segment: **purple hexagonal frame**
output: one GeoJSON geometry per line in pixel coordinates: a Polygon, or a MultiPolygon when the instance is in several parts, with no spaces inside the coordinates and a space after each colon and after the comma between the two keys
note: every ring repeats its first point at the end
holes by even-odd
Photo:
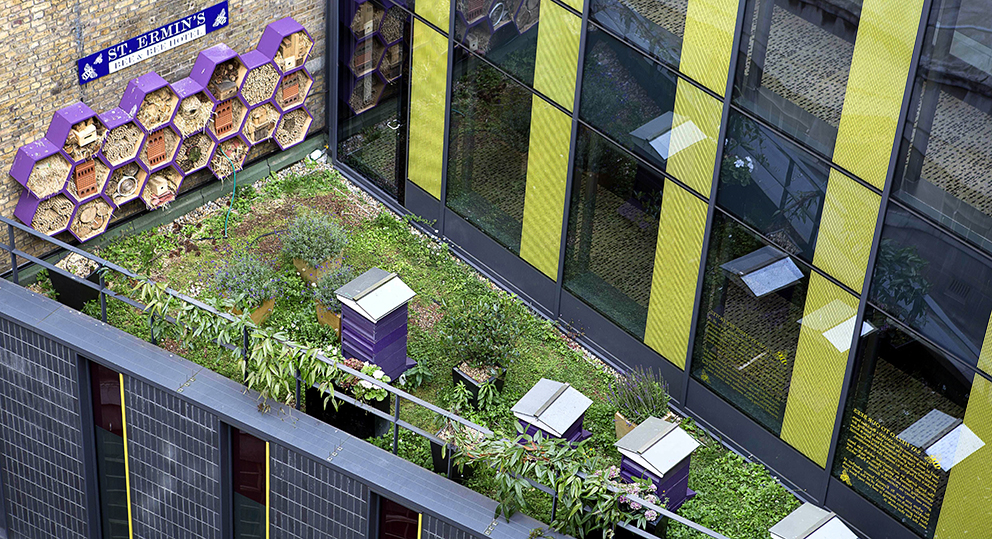
{"type": "Polygon", "coordinates": [[[202,92],[203,98],[206,102],[201,101],[201,106],[212,106],[213,104],[203,86],[191,78],[188,77],[172,84],[173,90],[179,99],[179,103],[176,114],[173,119],[173,123],[184,137],[188,137],[205,130],[209,120],[209,116],[203,125],[186,133],[183,132],[178,121],[179,116],[183,101],[188,98],[202,92]]]}
{"type": "Polygon", "coordinates": [[[105,185],[103,193],[107,199],[115,208],[119,208],[125,204],[139,198],[145,182],[148,176],[148,173],[135,158],[113,168],[110,173],[107,184],[105,185]],[[135,184],[135,188],[131,194],[123,195],[119,203],[114,197],[120,187],[115,188],[115,192],[110,192],[111,181],[116,173],[120,171],[123,175],[125,167],[134,166],[137,172],[133,176],[135,184]]]}
{"type": "Polygon", "coordinates": [[[144,201],[147,207],[152,210],[157,209],[163,205],[169,203],[174,200],[185,177],[185,176],[177,167],[171,166],[157,170],[148,175],[146,180],[143,185],[140,196],[141,200],[144,201]],[[157,188],[157,182],[151,181],[163,174],[170,168],[178,175],[178,182],[175,188],[170,192],[172,197],[159,198],[160,194],[151,192],[151,190],[157,188]]]}
{"type": "Polygon", "coordinates": [[[183,139],[179,130],[171,122],[149,133],[137,156],[136,160],[146,169],[150,172],[155,172],[164,168],[173,163],[183,139]],[[174,149],[170,153],[167,147],[165,157],[161,160],[154,164],[145,161],[144,153],[146,148],[156,134],[165,130],[171,130],[176,139],[176,144],[174,149]]]}
{"type": "MultiPolygon", "coordinates": [[[[70,163],[75,164],[86,159],[76,159],[66,153],[63,148],[75,124],[94,118],[103,125],[96,112],[82,102],[78,102],[58,110],[55,114],[44,137],[60,148],[58,149],[70,163]]],[[[94,143],[102,145],[102,138],[94,143]]],[[[99,151],[99,147],[91,155],[96,155],[99,151]]]]}
{"type": "Polygon", "coordinates": [[[300,143],[305,140],[310,126],[312,125],[313,117],[309,110],[304,106],[298,109],[282,114],[276,128],[276,132],[283,126],[286,116],[299,110],[301,110],[307,115],[307,120],[303,129],[302,136],[297,140],[285,145],[276,137],[276,133],[273,133],[272,139],[273,139],[281,150],[285,150],[300,143]]]}
{"type": "Polygon", "coordinates": [[[119,107],[134,118],[139,126],[149,133],[169,123],[173,118],[178,107],[179,101],[178,97],[167,81],[155,72],[149,72],[128,82],[120,102],[119,107]],[[140,110],[147,96],[166,87],[174,100],[167,118],[150,125],[145,125],[140,119],[140,110]]]}
{"type": "Polygon", "coordinates": [[[132,159],[136,158],[145,141],[146,134],[136,120],[124,110],[119,107],[117,107],[98,115],[101,121],[107,129],[107,136],[115,129],[129,123],[133,123],[137,130],[140,137],[136,144],[133,155],[125,158],[115,164],[106,154],[106,139],[98,155],[102,157],[106,163],[112,166],[118,166],[123,164],[132,159]]]}
{"type": "Polygon", "coordinates": [[[217,117],[217,110],[222,103],[216,103],[214,106],[214,113],[209,121],[205,130],[212,139],[216,142],[222,142],[232,138],[239,133],[243,127],[249,108],[241,95],[237,95],[231,99],[236,100],[241,103],[242,111],[240,118],[232,114],[233,126],[229,131],[222,135],[217,135],[214,128],[214,123],[217,117]]]}
{"type": "Polygon", "coordinates": [[[211,137],[207,133],[201,132],[185,138],[182,141],[174,163],[176,169],[188,176],[193,173],[204,169],[208,166],[212,158],[217,147],[217,142],[211,137]],[[201,135],[209,141],[209,148],[207,157],[203,164],[184,172],[180,165],[180,158],[182,146],[198,135],[201,135]]]}
{"type": "Polygon", "coordinates": [[[44,201],[37,198],[26,189],[22,191],[14,211],[15,217],[28,226],[34,228],[33,220],[40,204],[56,197],[62,195],[73,208],[64,226],[48,233],[51,236],[62,232],[66,230],[71,222],[75,209],[75,205],[66,197],[61,192],[57,193],[55,197],[50,197],[44,201]]]}
{"type": "Polygon", "coordinates": [[[215,158],[217,158],[218,154],[227,155],[221,147],[226,143],[230,144],[236,139],[244,146],[245,150],[244,154],[239,161],[231,160],[233,163],[235,171],[241,170],[247,157],[248,152],[252,146],[239,132],[237,137],[233,137],[217,145],[208,165],[209,170],[218,178],[222,178],[217,174],[213,162],[215,158]]]}
{"type": "Polygon", "coordinates": [[[101,194],[91,198],[85,202],[77,204],[69,220],[69,224],[66,229],[75,238],[81,243],[83,243],[101,235],[106,231],[110,221],[113,217],[114,212],[117,208],[109,199],[101,194]],[[93,203],[98,200],[101,200],[108,205],[110,209],[110,213],[102,224],[101,229],[84,238],[76,234],[72,227],[73,223],[79,215],[85,205],[93,203]]]}
{"type": "Polygon", "coordinates": [[[302,61],[296,60],[294,67],[289,67],[276,62],[276,66],[280,73],[288,73],[294,71],[303,67],[313,48],[313,38],[309,33],[301,24],[291,17],[286,17],[267,25],[260,39],[256,50],[258,50],[274,61],[281,44],[284,39],[298,32],[302,31],[311,42],[311,46],[304,57],[302,61]]]}
{"type": "Polygon", "coordinates": [[[65,157],[58,147],[45,137],[20,147],[15,155],[9,174],[29,192],[36,198],[43,200],[56,195],[61,191],[72,172],[72,162],[65,157]],[[35,166],[41,161],[56,154],[66,163],[68,171],[59,189],[41,196],[28,189],[28,183],[35,166]]]}
{"type": "Polygon", "coordinates": [[[303,68],[283,75],[280,79],[279,87],[276,92],[272,100],[280,112],[287,112],[303,106],[313,86],[313,78],[307,69],[303,68]],[[281,90],[284,78],[291,76],[305,76],[307,80],[306,84],[299,87],[298,92],[301,96],[300,99],[288,107],[283,107],[282,100],[281,90]]]}
{"type": "Polygon", "coordinates": [[[203,90],[213,103],[224,101],[236,94],[243,80],[246,71],[238,54],[226,44],[221,43],[200,52],[190,74],[190,78],[202,86],[203,90]],[[233,94],[229,95],[215,96],[208,87],[216,67],[232,59],[237,60],[242,70],[233,88],[233,94]]]}
{"type": "Polygon", "coordinates": [[[274,62],[263,53],[257,50],[252,50],[240,57],[247,71],[246,75],[239,90],[239,94],[243,97],[245,102],[252,107],[257,106],[273,98],[281,80],[281,75],[274,62]],[[248,103],[248,98],[245,94],[248,79],[248,75],[255,69],[262,67],[268,63],[275,71],[277,79],[267,96],[256,103],[248,103]]]}
{"type": "Polygon", "coordinates": [[[72,166],[69,177],[61,192],[72,202],[77,206],[87,202],[97,197],[104,191],[112,173],[114,168],[107,160],[98,155],[91,159],[100,164],[107,169],[107,176],[96,191],[84,197],[79,198],[72,193],[75,182],[75,177],[76,168],[82,165],[82,163],[77,164],[72,166]]]}

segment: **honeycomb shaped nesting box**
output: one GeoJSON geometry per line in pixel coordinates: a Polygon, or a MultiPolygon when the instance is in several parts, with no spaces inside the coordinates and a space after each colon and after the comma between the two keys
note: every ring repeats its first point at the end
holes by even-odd
{"type": "Polygon", "coordinates": [[[117,166],[135,158],[144,142],[145,134],[130,114],[118,107],[98,115],[108,131],[100,153],[108,164],[112,166],[117,166]]]}
{"type": "Polygon", "coordinates": [[[373,72],[367,76],[355,81],[348,103],[351,108],[356,114],[360,114],[376,106],[385,88],[385,82],[378,73],[373,72]]]}
{"type": "Polygon", "coordinates": [[[379,70],[383,77],[388,82],[392,82],[401,76],[402,72],[403,53],[404,51],[402,43],[397,43],[387,48],[384,56],[380,64],[379,70]]]}
{"type": "Polygon", "coordinates": [[[214,104],[228,100],[236,96],[246,74],[247,70],[236,52],[225,44],[221,43],[200,52],[189,77],[204,88],[207,95],[214,104]]]}
{"type": "Polygon", "coordinates": [[[487,14],[487,0],[465,0],[463,6],[459,11],[467,23],[473,23],[480,19],[487,14]]]}
{"type": "Polygon", "coordinates": [[[93,157],[100,150],[107,130],[103,123],[92,109],[81,102],[77,102],[56,112],[44,137],[56,145],[60,146],[64,156],[74,164],[93,157]]]}
{"type": "Polygon", "coordinates": [[[522,34],[530,30],[539,20],[539,0],[522,0],[521,4],[514,14],[513,19],[519,32],[522,34]]]}
{"type": "Polygon", "coordinates": [[[271,137],[280,118],[280,114],[273,104],[269,102],[249,110],[242,132],[243,138],[253,145],[257,144],[271,137]]]}
{"type": "Polygon", "coordinates": [[[148,175],[147,171],[140,167],[136,161],[130,161],[113,169],[104,191],[105,198],[118,208],[127,203],[137,199],[140,195],[148,175]]]}
{"type": "Polygon", "coordinates": [[[182,172],[187,175],[191,173],[202,169],[206,167],[217,144],[206,134],[201,132],[184,139],[181,143],[176,158],[175,165],[182,172]]]}
{"type": "Polygon", "coordinates": [[[78,206],[71,220],[69,231],[73,236],[81,242],[85,242],[105,232],[112,216],[114,208],[102,195],[78,206]]]}
{"type": "Polygon", "coordinates": [[[349,66],[355,76],[359,77],[369,73],[377,67],[383,56],[385,50],[385,46],[378,36],[372,36],[367,39],[361,41],[354,44],[354,49],[349,66]]]}
{"type": "Polygon", "coordinates": [[[179,103],[179,98],[165,79],[154,72],[149,72],[128,82],[120,102],[119,108],[134,116],[138,123],[146,132],[150,132],[164,125],[172,120],[179,103]]]}
{"type": "Polygon", "coordinates": [[[369,1],[358,4],[355,8],[355,14],[352,18],[349,27],[356,39],[362,39],[372,36],[378,29],[385,14],[384,10],[380,7],[375,5],[369,1]]]}
{"type": "Polygon", "coordinates": [[[50,141],[43,138],[20,147],[15,156],[9,174],[37,199],[42,200],[52,196],[61,191],[65,185],[71,171],[72,165],[60,152],[58,147],[50,141]]]}
{"type": "Polygon", "coordinates": [[[409,17],[406,11],[395,6],[388,10],[381,23],[379,34],[384,42],[388,45],[396,43],[402,40],[404,32],[404,25],[408,20],[409,17]]]}
{"type": "Polygon", "coordinates": [[[254,106],[271,99],[274,94],[280,79],[280,75],[271,59],[256,49],[241,56],[242,61],[246,67],[247,73],[241,87],[241,94],[248,106],[254,106]]]}
{"type": "Polygon", "coordinates": [[[276,92],[274,102],[279,109],[284,112],[302,106],[311,89],[313,84],[313,80],[308,71],[304,68],[282,76],[279,87],[276,92]]]}
{"type": "Polygon", "coordinates": [[[273,138],[282,151],[303,141],[312,122],[312,117],[309,112],[304,106],[284,114],[280,120],[273,138]]]}
{"type": "Polygon", "coordinates": [[[71,201],[78,204],[99,195],[104,189],[109,178],[112,167],[99,157],[96,157],[74,165],[73,169],[64,191],[71,201]]]}
{"type": "Polygon", "coordinates": [[[187,77],[173,84],[172,88],[176,92],[179,102],[173,123],[184,138],[204,130],[212,114],[213,105],[202,86],[191,78],[187,77]]]}
{"type": "Polygon", "coordinates": [[[232,171],[241,169],[246,159],[250,144],[239,136],[219,143],[209,163],[209,168],[217,178],[221,179],[226,178],[231,175],[232,171]]]}
{"type": "Polygon", "coordinates": [[[25,189],[21,195],[15,208],[14,215],[21,221],[39,232],[50,236],[65,231],[69,225],[75,206],[63,192],[43,201],[37,198],[25,189]]]}
{"type": "Polygon", "coordinates": [[[303,67],[313,47],[313,39],[302,25],[290,17],[287,17],[267,25],[259,41],[257,49],[268,57],[274,60],[276,66],[283,74],[303,67]]]}
{"type": "Polygon", "coordinates": [[[141,198],[149,209],[156,209],[175,200],[176,195],[183,179],[183,174],[177,170],[174,166],[169,166],[165,168],[149,174],[147,180],[141,193],[141,198]]]}
{"type": "Polygon", "coordinates": [[[210,122],[209,120],[207,130],[213,139],[218,142],[231,138],[239,133],[243,125],[248,108],[240,96],[236,96],[225,101],[215,104],[213,113],[210,122]]]}
{"type": "Polygon", "coordinates": [[[177,130],[171,124],[149,133],[138,157],[139,162],[150,172],[161,169],[171,164],[177,153],[181,138],[177,130]]]}

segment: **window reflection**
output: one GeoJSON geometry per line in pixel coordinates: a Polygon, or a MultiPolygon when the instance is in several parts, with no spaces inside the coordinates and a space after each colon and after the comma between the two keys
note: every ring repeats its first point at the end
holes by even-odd
{"type": "Polygon", "coordinates": [[[457,0],[456,5],[455,33],[457,41],[470,50],[484,56],[492,62],[529,86],[533,86],[540,4],[540,0],[457,0]]]}
{"type": "Polygon", "coordinates": [[[122,395],[119,373],[95,363],[90,362],[90,373],[94,415],[97,464],[102,530],[104,539],[125,539],[129,538],[130,522],[128,511],[128,503],[124,439],[122,395]]]}
{"type": "Polygon", "coordinates": [[[268,491],[268,479],[266,475],[266,442],[238,429],[231,428],[231,446],[233,466],[234,500],[234,538],[239,539],[265,537],[265,502],[268,491]]]}
{"type": "Polygon", "coordinates": [[[862,4],[862,0],[812,2],[789,0],[749,0],[745,11],[744,30],[735,80],[734,101],[803,143],[828,156],[832,154],[846,90],[862,4]]]}
{"type": "Polygon", "coordinates": [[[639,339],[644,337],[652,280],[664,181],[662,177],[610,142],[583,127],[579,133],[569,218],[564,287],[639,339]]]}
{"type": "Polygon", "coordinates": [[[717,212],[714,219],[707,259],[692,369],[692,376],[778,436],[781,431],[803,315],[809,278],[808,270],[798,265],[782,250],[768,245],[731,219],[717,212]]]}
{"type": "Polygon", "coordinates": [[[481,60],[457,47],[452,87],[448,165],[447,206],[513,252],[519,255],[522,227],[529,146],[532,93],[481,60]]]}
{"type": "Polygon", "coordinates": [[[983,432],[974,432],[971,421],[963,422],[975,374],[973,370],[945,356],[908,333],[881,312],[869,307],[864,318],[879,330],[860,339],[855,368],[855,376],[845,412],[833,468],[833,475],[900,521],[919,535],[933,538],[951,471],[969,459],[988,459],[984,454],[975,454],[976,449],[991,440],[982,440],[983,432]]]}
{"type": "Polygon", "coordinates": [[[721,167],[717,200],[720,205],[761,232],[786,252],[812,263],[815,244],[829,173],[828,166],[739,112],[732,111],[729,120],[726,143],[721,167]]]}
{"type": "Polygon", "coordinates": [[[592,0],[590,10],[591,19],[618,35],[623,36],[627,41],[656,58],[676,68],[679,64],[688,0],[592,0]]]}
{"type": "Polygon", "coordinates": [[[989,22],[989,6],[987,1],[971,0],[938,1],[933,3],[910,108],[909,122],[902,142],[894,196],[949,228],[974,245],[992,253],[992,189],[989,178],[992,168],[992,93],[992,33],[989,22]]]}

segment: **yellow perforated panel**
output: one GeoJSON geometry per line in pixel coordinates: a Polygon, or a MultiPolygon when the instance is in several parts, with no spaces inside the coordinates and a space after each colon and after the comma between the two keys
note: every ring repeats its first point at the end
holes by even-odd
{"type": "Polygon", "coordinates": [[[851,341],[854,335],[854,318],[859,300],[816,273],[812,273],[810,279],[782,427],[781,438],[822,467],[825,467],[839,403],[851,341]]]}
{"type": "Polygon", "coordinates": [[[725,93],[729,72],[731,54],[738,10],[739,0],[688,0],[688,4],[679,69],[682,73],[699,82],[722,97],[725,93]]]}
{"type": "Polygon", "coordinates": [[[543,2],[540,6],[540,19],[536,57],[534,81],[534,88],[570,111],[573,107],[578,61],[579,43],[581,31],[581,19],[553,2],[543,2]]]}
{"type": "Polygon", "coordinates": [[[414,7],[414,12],[427,20],[442,30],[447,32],[449,28],[450,8],[450,2],[445,0],[416,0],[414,7]]]}
{"type": "Polygon", "coordinates": [[[710,194],[716,157],[717,143],[723,104],[690,83],[680,78],[678,81],[674,107],[674,116],[669,159],[665,170],[681,180],[698,193],[708,198],[710,194]]]}
{"type": "MultiPolygon", "coordinates": [[[[560,0],[565,4],[571,7],[577,11],[581,13],[583,9],[584,4],[582,0],[560,0]]],[[[543,13],[542,16],[543,18],[543,13]]]]}
{"type": "Polygon", "coordinates": [[[534,94],[533,99],[522,230],[520,256],[553,280],[557,279],[560,244],[561,240],[571,125],[571,118],[534,94]]]}
{"type": "Polygon", "coordinates": [[[992,512],[989,507],[992,502],[992,410],[992,384],[980,375],[975,375],[963,423],[986,444],[951,468],[934,538],[939,539],[983,538],[992,536],[992,512]]]}
{"type": "Polygon", "coordinates": [[[409,128],[409,180],[440,200],[443,155],[448,39],[415,18],[411,72],[410,123],[409,128]]]}
{"type": "Polygon", "coordinates": [[[814,264],[857,292],[861,292],[867,269],[868,259],[875,229],[879,215],[880,197],[876,194],[838,171],[831,169],[814,254],[814,264]]]}
{"type": "Polygon", "coordinates": [[[688,349],[689,333],[700,265],[707,210],[707,204],[672,182],[666,182],[664,187],[645,336],[645,343],[675,365],[684,369],[688,349]]]}
{"type": "Polygon", "coordinates": [[[833,157],[835,162],[876,187],[883,188],[888,167],[922,9],[923,0],[908,0],[897,2],[889,0],[864,0],[833,157]]]}

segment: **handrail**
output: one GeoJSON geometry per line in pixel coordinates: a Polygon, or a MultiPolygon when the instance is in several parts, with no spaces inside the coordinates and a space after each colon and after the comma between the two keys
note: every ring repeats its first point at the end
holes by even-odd
{"type": "MultiPolygon", "coordinates": [[[[0,216],[0,222],[7,225],[10,245],[0,242],[0,249],[11,254],[11,272],[14,283],[19,285],[17,260],[18,256],[95,290],[100,294],[103,322],[106,322],[105,296],[110,296],[142,311],[146,311],[146,305],[107,288],[101,275],[100,285],[92,283],[41,259],[16,248],[14,230],[18,230],[96,263],[101,268],[106,268],[133,279],[142,279],[139,275],[119,265],[39,232],[13,220],[0,216]]],[[[398,453],[398,432],[401,427],[431,441],[455,449],[451,444],[399,418],[400,403],[404,399],[433,412],[448,420],[459,423],[484,435],[492,435],[493,431],[470,421],[339,362],[331,361],[318,351],[317,358],[343,371],[383,389],[394,397],[395,413],[391,415],[350,396],[334,392],[333,397],[355,406],[393,424],[393,455],[398,453]]],[[[714,539],[728,539],[727,537],[661,507],[633,495],[625,495],[628,499],[714,539]]],[[[220,311],[201,301],[167,287],[165,291],[168,295],[232,322],[237,320],[232,314],[220,311]]],[[[528,478],[524,478],[532,486],[552,496],[552,521],[557,503],[557,494],[552,488],[528,478]]],[[[621,526],[644,538],[654,537],[645,531],[630,525],[621,526]]],[[[298,344],[273,338],[285,346],[300,348],[298,344]]],[[[448,478],[453,474],[452,459],[448,459],[448,478]]],[[[223,347],[236,351],[239,347],[217,342],[223,347]]],[[[170,316],[164,316],[165,320],[175,324],[180,322],[170,316]]],[[[300,379],[297,375],[297,396],[300,390],[300,379]]],[[[248,354],[243,346],[241,352],[248,354]]],[[[152,329],[153,342],[155,337],[152,329]]]]}

